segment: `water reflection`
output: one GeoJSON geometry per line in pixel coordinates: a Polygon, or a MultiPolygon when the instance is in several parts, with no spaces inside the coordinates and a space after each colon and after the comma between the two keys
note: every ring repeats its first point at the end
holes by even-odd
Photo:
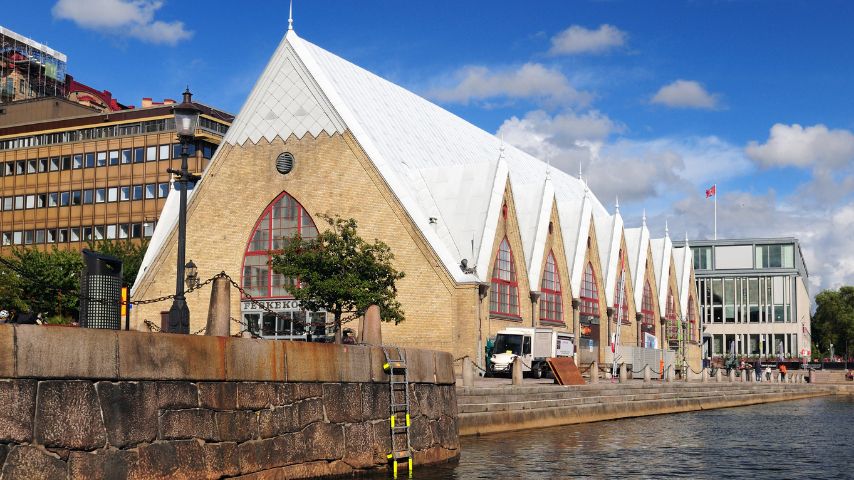
{"type": "Polygon", "coordinates": [[[822,398],[671,415],[665,415],[465,438],[462,442],[463,454],[459,463],[427,468],[416,468],[415,479],[552,479],[575,478],[809,478],[854,478],[854,467],[850,464],[854,450],[854,396],[822,398]]]}

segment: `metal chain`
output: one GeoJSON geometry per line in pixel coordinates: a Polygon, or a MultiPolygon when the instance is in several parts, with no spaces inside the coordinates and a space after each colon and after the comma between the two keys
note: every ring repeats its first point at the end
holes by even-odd
{"type": "MultiPolygon", "coordinates": [[[[258,307],[265,312],[275,316],[278,318],[285,319],[292,322],[297,325],[304,326],[315,326],[334,327],[335,323],[334,320],[321,322],[317,321],[311,321],[295,320],[285,315],[270,308],[250,294],[247,293],[240,285],[224,272],[221,272],[219,275],[227,278],[231,285],[240,292],[241,296],[249,301],[254,305],[258,307]]],[[[359,317],[351,315],[346,318],[341,320],[341,325],[348,323],[359,317]]]]}
{"type": "MultiPolygon", "coordinates": [[[[224,271],[218,274],[197,285],[192,285],[182,293],[185,295],[208,285],[216,279],[224,276],[230,278],[224,271]]],[[[151,299],[132,301],[128,302],[133,305],[142,305],[156,303],[173,299],[177,296],[175,293],[171,295],[167,295],[151,299]]]]}

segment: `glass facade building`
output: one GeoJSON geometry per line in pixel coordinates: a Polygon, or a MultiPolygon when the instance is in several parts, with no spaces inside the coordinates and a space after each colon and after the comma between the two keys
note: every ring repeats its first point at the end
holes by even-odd
{"type": "Polygon", "coordinates": [[[797,358],[810,355],[810,303],[808,289],[808,272],[802,256],[798,240],[793,238],[721,240],[715,241],[691,241],[703,337],[703,357],[707,359],[721,359],[732,354],[741,357],[760,357],[764,359],[797,358]]]}

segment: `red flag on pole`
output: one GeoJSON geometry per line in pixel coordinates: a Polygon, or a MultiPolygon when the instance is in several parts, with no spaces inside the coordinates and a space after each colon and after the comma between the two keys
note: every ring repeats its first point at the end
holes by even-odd
{"type": "Polygon", "coordinates": [[[710,188],[705,190],[706,198],[708,198],[716,195],[716,185],[714,185],[710,188]]]}

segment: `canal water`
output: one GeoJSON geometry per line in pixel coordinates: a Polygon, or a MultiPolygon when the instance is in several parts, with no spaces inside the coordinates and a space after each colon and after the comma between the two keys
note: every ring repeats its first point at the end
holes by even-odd
{"type": "Polygon", "coordinates": [[[854,479],[854,396],[836,396],[742,407],[611,421],[463,438],[459,463],[416,469],[414,479],[537,479],[592,478],[685,478],[722,479],[745,478],[854,479]]]}

